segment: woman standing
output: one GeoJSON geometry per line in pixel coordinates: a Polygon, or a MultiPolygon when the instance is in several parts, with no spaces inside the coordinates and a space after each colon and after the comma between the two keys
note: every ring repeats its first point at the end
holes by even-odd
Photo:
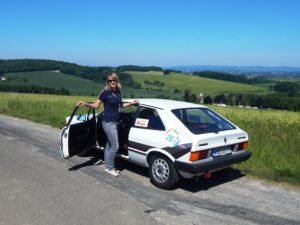
{"type": "Polygon", "coordinates": [[[138,104],[138,100],[135,100],[130,103],[122,103],[121,92],[121,85],[118,77],[116,73],[112,73],[107,76],[106,83],[106,87],[101,91],[97,100],[93,103],[89,103],[81,101],[77,102],[77,106],[84,106],[96,109],[103,103],[104,105],[104,110],[102,124],[104,131],[107,136],[107,143],[104,152],[105,168],[105,172],[106,172],[114,176],[118,176],[120,172],[115,169],[115,160],[116,154],[119,148],[118,131],[118,125],[120,117],[119,114],[119,107],[128,107],[134,104],[138,104]]]}

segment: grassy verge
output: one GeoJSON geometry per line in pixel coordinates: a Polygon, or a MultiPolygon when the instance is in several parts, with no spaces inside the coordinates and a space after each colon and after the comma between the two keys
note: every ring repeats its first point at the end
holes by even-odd
{"type": "Polygon", "coordinates": [[[250,138],[249,143],[249,149],[252,153],[252,158],[246,162],[235,166],[235,167],[248,174],[270,180],[291,183],[291,184],[300,185],[300,113],[296,112],[272,110],[260,110],[217,107],[213,107],[216,111],[233,122],[244,130],[248,132],[250,138]]]}
{"type": "MultiPolygon", "coordinates": [[[[263,111],[259,110],[224,107],[219,107],[213,106],[212,108],[231,121],[243,129],[248,132],[250,138],[249,145],[249,149],[253,154],[251,159],[234,167],[250,175],[274,181],[284,182],[300,186],[300,113],[284,111],[270,110],[263,111]]],[[[70,115],[75,105],[78,100],[94,101],[96,97],[40,95],[27,94],[5,93],[0,93],[0,113],[17,117],[28,119],[36,122],[50,125],[61,129],[64,125],[65,117],[70,115]]]]}
{"type": "Polygon", "coordinates": [[[69,96],[42,95],[34,94],[5,93],[0,93],[0,113],[21,118],[27,119],[32,121],[49,125],[59,128],[63,127],[65,123],[65,118],[71,114],[75,106],[76,102],[80,100],[89,101],[95,101],[96,97],[69,96]]]}

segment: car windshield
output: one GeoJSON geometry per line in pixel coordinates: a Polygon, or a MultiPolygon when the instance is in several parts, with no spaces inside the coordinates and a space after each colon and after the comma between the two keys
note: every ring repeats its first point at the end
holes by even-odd
{"type": "Polygon", "coordinates": [[[207,108],[184,108],[186,109],[181,109],[171,110],[174,114],[191,132],[195,134],[199,134],[215,132],[216,133],[220,131],[222,131],[236,129],[235,126],[227,121],[211,110],[207,108]]]}

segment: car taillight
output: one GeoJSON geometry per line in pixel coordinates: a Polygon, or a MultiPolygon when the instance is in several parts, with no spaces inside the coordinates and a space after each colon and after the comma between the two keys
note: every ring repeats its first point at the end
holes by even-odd
{"type": "Polygon", "coordinates": [[[247,142],[243,142],[239,144],[238,150],[246,150],[248,147],[248,140],[247,142]]]}
{"type": "Polygon", "coordinates": [[[207,158],[208,152],[208,150],[204,150],[202,151],[190,152],[190,156],[189,160],[193,162],[194,161],[200,160],[206,158],[207,158]]]}

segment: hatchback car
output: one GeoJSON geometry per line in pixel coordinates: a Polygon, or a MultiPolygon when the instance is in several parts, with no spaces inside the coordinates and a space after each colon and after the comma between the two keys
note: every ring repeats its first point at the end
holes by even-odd
{"type": "MultiPolygon", "coordinates": [[[[117,156],[148,168],[151,181],[158,187],[165,189],[172,189],[176,186],[181,177],[190,178],[203,175],[208,176],[213,172],[230,166],[230,165],[247,160],[251,156],[250,152],[246,151],[248,147],[248,134],[226,119],[207,107],[201,105],[173,100],[151,99],[139,99],[139,104],[128,108],[122,108],[120,113],[119,136],[119,151],[117,156]]],[[[68,122],[61,132],[61,142],[60,151],[62,156],[66,159],[75,155],[89,148],[93,148],[104,149],[107,139],[102,127],[102,113],[95,115],[95,110],[82,107],[76,107],[71,116],[67,118],[68,122]],[[86,112],[78,112],[81,110],[86,110],[86,112]]],[[[123,102],[130,102],[133,100],[129,99],[123,102]]]]}

